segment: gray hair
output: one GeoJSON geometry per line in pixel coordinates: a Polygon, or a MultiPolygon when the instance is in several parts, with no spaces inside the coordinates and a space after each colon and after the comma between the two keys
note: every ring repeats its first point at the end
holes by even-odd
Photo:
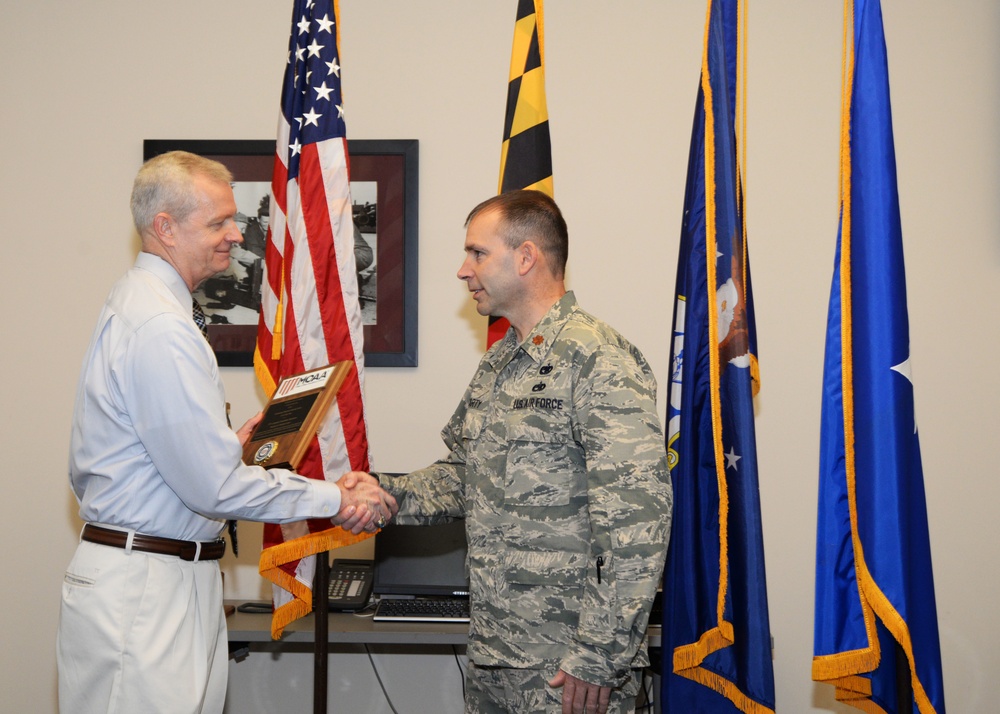
{"type": "Polygon", "coordinates": [[[221,163],[185,151],[171,151],[154,157],[143,164],[136,177],[131,196],[130,205],[134,223],[140,236],[144,236],[158,213],[167,212],[180,222],[188,217],[198,206],[198,194],[192,190],[192,179],[197,175],[229,184],[233,179],[231,172],[221,163]]]}

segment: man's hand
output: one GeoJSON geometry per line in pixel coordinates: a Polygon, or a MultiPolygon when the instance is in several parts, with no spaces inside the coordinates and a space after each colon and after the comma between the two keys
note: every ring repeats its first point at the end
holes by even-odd
{"type": "Polygon", "coordinates": [[[369,474],[362,472],[348,472],[336,482],[342,493],[341,510],[331,521],[356,535],[364,531],[373,532],[385,526],[398,510],[395,499],[380,487],[377,480],[369,474]]]}
{"type": "Polygon", "coordinates": [[[609,705],[611,688],[589,683],[560,670],[548,684],[554,688],[563,687],[562,708],[563,714],[606,714],[609,705]]]}
{"type": "Polygon", "coordinates": [[[263,417],[263,411],[260,411],[246,422],[236,433],[240,441],[241,445],[245,447],[248,442],[253,431],[262,419],[263,417]]]}

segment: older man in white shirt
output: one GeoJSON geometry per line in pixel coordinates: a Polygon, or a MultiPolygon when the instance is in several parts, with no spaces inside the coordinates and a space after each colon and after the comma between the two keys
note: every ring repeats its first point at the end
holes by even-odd
{"type": "Polygon", "coordinates": [[[204,280],[228,267],[230,247],[241,242],[229,171],[219,163],[179,151],[152,158],[139,170],[130,205],[143,246],[133,268],[113,287],[100,316],[80,376],[73,419],[69,475],[86,527],[65,577],[58,640],[60,712],[222,712],[225,697],[228,649],[218,560],[226,548],[220,537],[227,518],[281,522],[326,517],[356,532],[395,512],[394,500],[371,482],[351,483],[352,488],[242,463],[242,448],[260,415],[234,433],[227,424],[224,392],[215,355],[192,317],[192,291],[204,280]]]}

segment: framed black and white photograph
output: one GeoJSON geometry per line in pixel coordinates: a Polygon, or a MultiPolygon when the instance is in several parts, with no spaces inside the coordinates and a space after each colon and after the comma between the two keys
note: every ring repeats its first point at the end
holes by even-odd
{"type": "MultiPolygon", "coordinates": [[[[355,252],[361,313],[364,326],[364,351],[366,366],[404,367],[417,365],[418,140],[348,140],[354,225],[355,252]]],[[[168,151],[179,150],[192,152],[223,163],[233,174],[233,191],[237,206],[237,221],[244,238],[243,244],[232,248],[229,269],[205,281],[193,294],[207,316],[209,339],[221,366],[252,366],[259,317],[265,240],[269,223],[271,177],[276,143],[271,140],[145,140],[143,160],[168,151]]]]}

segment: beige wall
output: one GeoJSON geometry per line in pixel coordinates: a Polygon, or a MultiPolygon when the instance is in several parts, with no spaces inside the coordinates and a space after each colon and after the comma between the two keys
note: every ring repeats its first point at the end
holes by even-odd
{"type": "MultiPolygon", "coordinates": [[[[75,380],[93,324],[109,285],[130,265],[136,246],[126,205],[144,138],[272,138],[289,25],[289,3],[274,0],[74,3],[48,1],[0,6],[3,259],[0,275],[8,303],[0,352],[3,415],[0,446],[6,466],[0,501],[4,570],[2,708],[10,711],[55,712],[54,644],[61,577],[81,528],[66,480],[66,454],[75,380]]],[[[993,604],[1000,589],[994,413],[1000,398],[1000,379],[991,363],[1000,350],[994,295],[1000,272],[1000,6],[993,0],[887,0],[885,6],[908,279],[912,350],[932,539],[947,697],[952,712],[993,712],[998,693],[1000,615],[993,604]]],[[[814,543],[821,371],[826,310],[836,232],[842,2],[753,2],[750,21],[749,218],[763,382],[758,408],[758,445],[778,702],[784,712],[841,711],[828,687],[811,684],[814,543]]],[[[419,368],[368,370],[368,414],[376,465],[386,471],[425,465],[443,452],[437,433],[455,405],[482,349],[484,329],[455,273],[461,259],[462,221],[468,208],[495,191],[515,0],[342,1],[343,62],[349,137],[370,139],[415,138],[420,140],[419,368]]],[[[661,381],[661,411],[668,377],[669,325],[689,138],[700,60],[705,2],[551,0],[546,12],[546,50],[556,189],[572,231],[570,282],[584,306],[615,325],[645,352],[661,381]]],[[[269,709],[247,672],[258,672],[271,689],[292,688],[306,712],[311,675],[286,659],[234,669],[234,682],[269,709]]],[[[226,561],[230,594],[255,598],[262,590],[255,572],[257,529],[245,527],[246,554],[226,561]]],[[[250,370],[233,368],[223,374],[236,419],[251,415],[261,404],[250,370]]],[[[340,675],[334,689],[359,702],[377,694],[365,661],[338,669],[366,678],[363,687],[340,675]]],[[[453,676],[453,661],[428,676],[419,657],[394,665],[419,681],[453,676]]],[[[384,704],[350,704],[338,710],[385,712],[384,704]]],[[[414,711],[434,711],[439,695],[432,690],[414,711]]]]}

